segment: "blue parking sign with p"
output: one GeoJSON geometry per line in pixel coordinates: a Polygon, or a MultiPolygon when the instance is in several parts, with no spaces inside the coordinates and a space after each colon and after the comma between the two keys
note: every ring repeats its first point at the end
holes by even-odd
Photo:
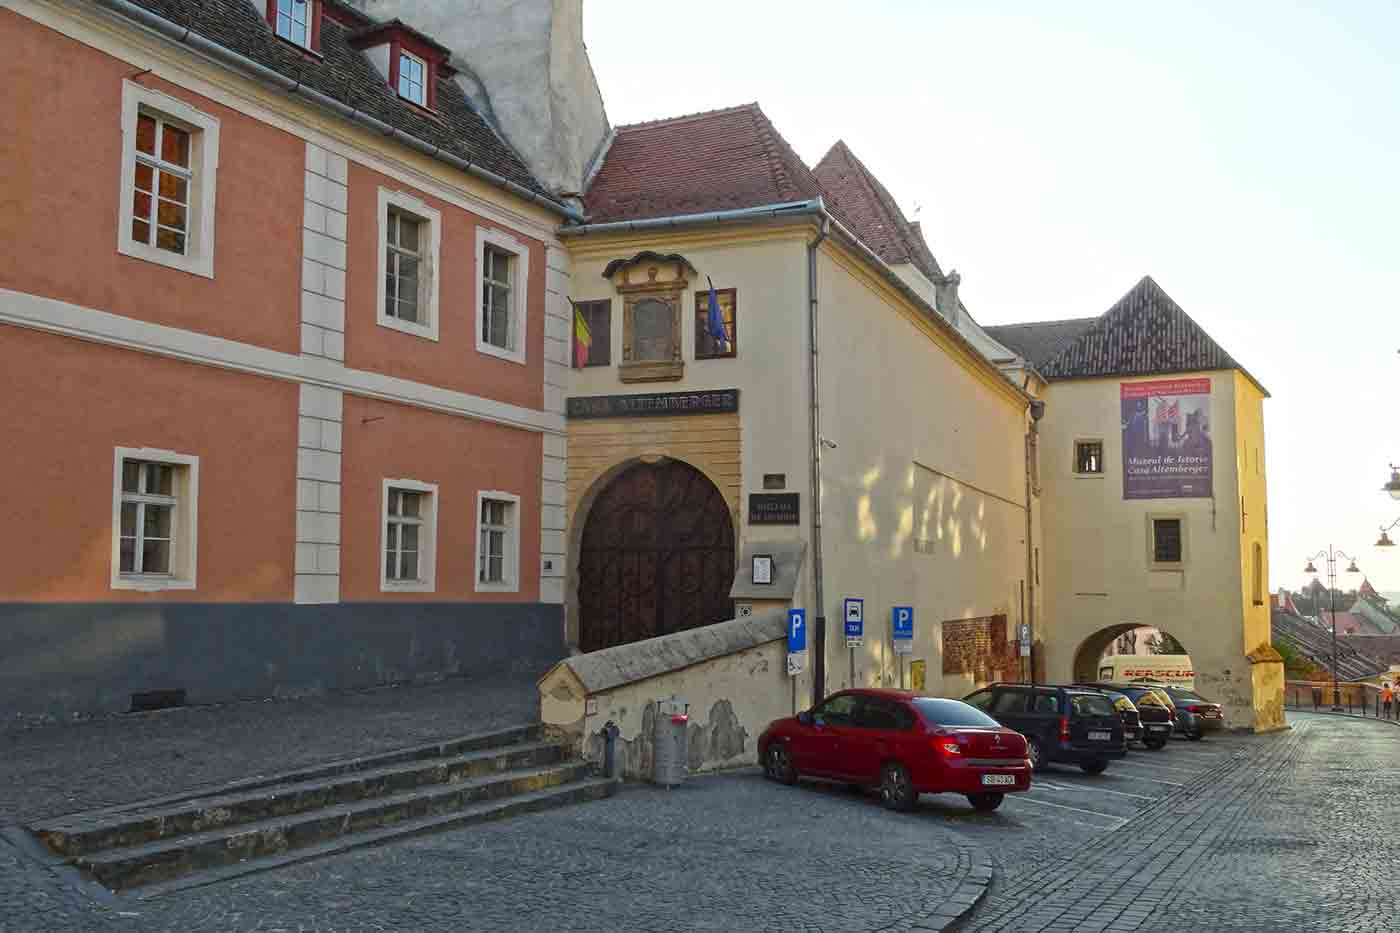
{"type": "Polygon", "coordinates": [[[788,642],[787,649],[789,653],[796,653],[806,651],[806,636],[805,609],[789,609],[788,614],[788,642]]]}
{"type": "Polygon", "coordinates": [[[892,632],[894,640],[913,640],[913,607],[896,607],[892,611],[892,632]]]}

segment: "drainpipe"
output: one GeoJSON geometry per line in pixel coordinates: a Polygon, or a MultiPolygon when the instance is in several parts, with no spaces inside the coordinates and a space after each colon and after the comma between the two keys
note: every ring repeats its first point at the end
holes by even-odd
{"type": "Polygon", "coordinates": [[[1025,436],[1025,495],[1026,499],[1025,520],[1026,546],[1026,586],[1027,602],[1024,618],[1031,635],[1031,650],[1028,657],[1029,681],[1035,683],[1034,655],[1035,613],[1035,593],[1036,589],[1033,529],[1033,497],[1039,493],[1033,482],[1038,440],[1038,425],[1045,412],[1045,402],[1036,398],[1027,405],[1031,421],[1025,436]]]}
{"type": "Polygon", "coordinates": [[[821,469],[822,441],[820,430],[818,314],[817,269],[818,248],[829,232],[830,220],[823,214],[818,235],[807,246],[807,285],[810,351],[809,364],[810,389],[811,500],[815,616],[813,638],[812,707],[816,706],[824,698],[826,627],[824,595],[821,502],[821,469]]]}

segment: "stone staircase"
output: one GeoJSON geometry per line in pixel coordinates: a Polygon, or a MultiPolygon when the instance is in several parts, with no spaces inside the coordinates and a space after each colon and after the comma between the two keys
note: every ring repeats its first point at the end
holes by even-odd
{"type": "Polygon", "coordinates": [[[45,820],[28,828],[53,851],[115,891],[133,889],[143,899],[364,846],[611,795],[617,782],[594,776],[591,763],[570,758],[569,745],[545,738],[538,724],[241,781],[211,790],[45,820]]]}

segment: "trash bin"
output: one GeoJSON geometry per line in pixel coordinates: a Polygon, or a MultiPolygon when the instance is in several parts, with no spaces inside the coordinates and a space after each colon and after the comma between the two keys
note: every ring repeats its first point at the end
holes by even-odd
{"type": "Polygon", "coordinates": [[[673,696],[668,699],[658,701],[655,721],[653,782],[669,787],[683,783],[688,771],[688,704],[681,698],[673,696]]]}

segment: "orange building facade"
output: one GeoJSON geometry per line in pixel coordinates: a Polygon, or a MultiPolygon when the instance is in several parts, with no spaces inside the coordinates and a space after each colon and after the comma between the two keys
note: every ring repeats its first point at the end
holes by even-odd
{"type": "Polygon", "coordinates": [[[12,533],[0,547],[0,715],[13,722],[121,711],[155,702],[204,702],[543,668],[563,654],[563,391],[567,367],[567,260],[553,233],[567,213],[473,111],[453,79],[445,50],[401,24],[378,28],[333,0],[302,4],[257,0],[189,5],[191,23],[162,21],[164,2],[69,4],[21,0],[0,11],[0,53],[10,65],[2,105],[12,116],[0,154],[0,384],[7,402],[0,419],[15,482],[0,499],[12,533]],[[309,10],[310,23],[279,18],[279,7],[309,10]]]}

